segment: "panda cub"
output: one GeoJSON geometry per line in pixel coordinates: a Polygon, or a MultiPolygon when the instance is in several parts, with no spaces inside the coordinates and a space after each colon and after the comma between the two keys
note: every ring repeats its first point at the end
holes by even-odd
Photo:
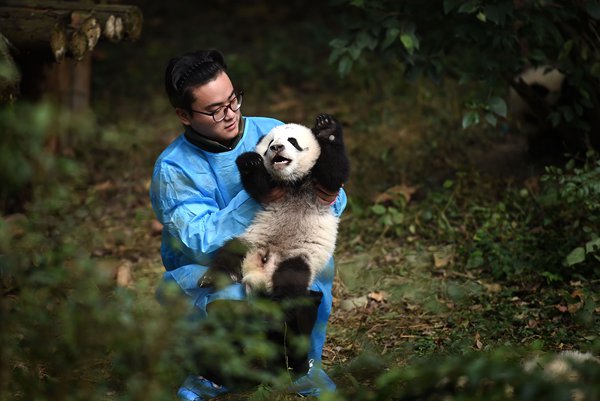
{"type": "Polygon", "coordinates": [[[286,188],[282,198],[264,205],[264,210],[259,211],[245,233],[239,238],[246,248],[242,261],[228,254],[227,247],[216,257],[207,274],[209,278],[219,274],[244,283],[248,292],[265,292],[277,298],[286,298],[307,295],[309,286],[334,253],[339,219],[333,213],[330,206],[319,201],[316,187],[328,193],[336,193],[349,177],[349,164],[344,145],[341,126],[331,115],[321,114],[316,119],[315,127],[311,129],[297,124],[285,124],[274,128],[258,142],[254,152],[243,153],[236,160],[243,186],[250,195],[257,200],[278,186],[286,188]]]}
{"type": "Polygon", "coordinates": [[[597,106],[589,108],[584,106],[585,100],[578,89],[573,85],[569,76],[552,66],[546,65],[528,68],[516,77],[511,85],[509,96],[509,105],[512,123],[517,130],[526,133],[531,157],[560,157],[567,153],[584,153],[588,148],[588,142],[594,149],[600,149],[600,111],[597,106]],[[549,117],[554,113],[563,113],[570,109],[579,124],[564,119],[558,124],[554,124],[549,117]],[[589,133],[582,127],[589,124],[589,133]]]}

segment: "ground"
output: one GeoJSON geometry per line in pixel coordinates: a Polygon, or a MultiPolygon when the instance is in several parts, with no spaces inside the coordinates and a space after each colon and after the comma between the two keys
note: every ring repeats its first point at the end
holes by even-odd
{"type": "Polygon", "coordinates": [[[289,24],[290,34],[282,43],[280,31],[290,16],[276,6],[270,13],[258,6],[236,8],[229,19],[222,2],[214,3],[219,9],[200,13],[193,4],[177,1],[172,8],[159,4],[145,7],[144,35],[139,43],[100,46],[94,54],[94,106],[99,138],[92,154],[83,157],[88,173],[87,182],[79,187],[81,232],[97,265],[114,275],[116,284],[133,289],[152,308],[159,308],[153,293],[163,271],[159,253],[161,227],[152,214],[148,193],[154,159],[182,130],[162,91],[162,70],[169,56],[198,47],[221,46],[228,55],[233,72],[241,80],[246,92],[243,114],[272,116],[284,121],[311,124],[318,112],[332,113],[343,122],[352,166],[352,177],[346,187],[350,202],[341,222],[337,252],[333,307],[323,361],[338,382],[347,383],[358,377],[369,381],[378,369],[369,370],[369,354],[379,363],[405,365],[421,357],[436,354],[457,354],[503,346],[553,350],[583,348],[596,341],[598,322],[598,280],[573,277],[557,287],[543,280],[519,282],[518,278],[507,281],[491,273],[487,266],[466,267],[464,249],[481,210],[492,212],[507,191],[522,190],[535,195],[543,168],[528,158],[525,139],[504,127],[461,131],[461,88],[436,86],[424,81],[410,84],[397,79],[397,72],[380,70],[377,80],[359,74],[344,82],[327,62],[326,45],[304,64],[288,65],[290,36],[303,24],[289,24]],[[246,29],[252,20],[256,30],[246,29]]]}

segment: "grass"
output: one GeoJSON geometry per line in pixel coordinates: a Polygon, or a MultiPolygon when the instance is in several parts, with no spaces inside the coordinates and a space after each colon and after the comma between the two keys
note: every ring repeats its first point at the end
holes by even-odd
{"type": "MultiPolygon", "coordinates": [[[[233,74],[246,88],[244,114],[265,115],[308,125],[321,110],[333,113],[343,122],[353,174],[346,187],[350,202],[340,224],[333,309],[323,361],[339,386],[357,399],[367,399],[363,388],[377,388],[381,373],[415,365],[425,357],[462,355],[504,348],[532,351],[599,350],[598,276],[594,271],[562,268],[563,254],[555,252],[566,234],[555,227],[557,218],[549,207],[540,209],[542,166],[527,159],[523,138],[484,127],[460,130],[463,88],[450,83],[440,88],[425,81],[409,84],[399,79],[399,71],[375,64],[357,67],[353,75],[342,81],[327,63],[324,16],[314,16],[315,26],[290,17],[303,5],[269,10],[243,6],[200,13],[191,2],[176,1],[173,7],[150,3],[144,6],[145,34],[138,44],[101,45],[94,61],[95,140],[88,147],[74,146],[85,175],[65,189],[69,192],[64,218],[77,221],[67,239],[92,259],[96,267],[121,278],[145,310],[157,309],[154,292],[163,270],[159,255],[160,239],[147,194],[154,159],[181,129],[163,93],[161,79],[166,58],[186,50],[217,45],[228,53],[233,74]],[[289,43],[273,45],[272,34],[284,41],[295,36],[313,40],[309,54],[294,54],[289,43]],[[238,28],[258,19],[255,31],[238,28]],[[221,26],[212,22],[226,15],[232,15],[221,26]],[[275,31],[288,28],[290,37],[275,31]]],[[[275,395],[262,388],[252,399],[296,399],[288,395],[275,395]]],[[[58,222],[49,222],[47,230],[60,231],[58,222]]],[[[246,395],[229,395],[223,399],[246,399],[246,395]]],[[[572,225],[568,233],[580,233],[572,225]]]]}
{"type": "MultiPolygon", "coordinates": [[[[515,229],[512,220],[520,215],[502,211],[499,202],[529,208],[525,198],[510,199],[507,193],[520,193],[535,176],[524,176],[521,170],[512,175],[498,176],[492,171],[476,171],[472,164],[483,148],[491,151],[509,140],[489,131],[447,133],[446,117],[424,116],[410,108],[413,94],[408,93],[401,98],[385,99],[378,107],[395,110],[393,118],[380,123],[372,116],[362,123],[357,121],[362,110],[342,110],[340,116],[346,123],[346,135],[353,164],[353,177],[346,187],[351,202],[342,220],[338,249],[334,307],[324,351],[324,361],[336,381],[347,388],[374,382],[384,367],[409,366],[424,357],[461,355],[474,351],[488,351],[503,347],[533,350],[595,349],[598,343],[598,279],[575,276],[564,281],[549,284],[532,272],[497,274],[485,263],[470,263],[477,248],[473,238],[487,224],[492,224],[491,236],[480,240],[500,251],[508,244],[527,234],[527,225],[515,229]],[[399,184],[408,188],[409,196],[393,194],[380,204],[386,208],[383,214],[374,213],[374,199],[399,184]],[[391,225],[383,220],[393,206],[404,217],[391,225]],[[359,308],[343,309],[342,303],[357,298],[367,299],[359,308]],[[515,232],[506,232],[505,224],[515,232]],[[496,236],[506,234],[505,240],[496,236]]],[[[95,250],[99,260],[111,260],[117,265],[129,260],[133,277],[130,287],[152,302],[151,294],[163,271],[158,254],[160,239],[152,230],[153,218],[147,199],[147,187],[152,159],[165,144],[163,129],[171,129],[163,122],[174,117],[169,113],[153,116],[164,125],[158,129],[141,126],[130,126],[131,146],[109,151],[88,194],[90,207],[105,207],[100,223],[103,241],[95,250]],[[134,148],[137,155],[124,159],[134,148]]],[[[317,110],[298,110],[311,96],[289,87],[284,93],[297,105],[294,113],[309,115],[317,110]]],[[[320,95],[320,102],[335,104],[335,95],[320,95]]],[[[526,263],[509,254],[506,263],[526,263]]],[[[130,123],[117,120],[116,131],[130,123]]],[[[265,113],[287,120],[275,111],[265,113]]],[[[457,113],[453,126],[457,127],[460,117],[457,113]]],[[[223,399],[241,399],[238,394],[223,399]]],[[[437,99],[429,99],[434,110],[437,99]]],[[[278,399],[294,399],[281,394],[278,399]]],[[[85,219],[97,226],[95,219],[85,219]]]]}

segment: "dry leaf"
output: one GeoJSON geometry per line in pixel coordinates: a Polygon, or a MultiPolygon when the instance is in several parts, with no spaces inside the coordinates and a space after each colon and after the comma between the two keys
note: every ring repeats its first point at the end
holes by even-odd
{"type": "Polygon", "coordinates": [[[489,293],[497,293],[501,292],[502,288],[502,286],[501,285],[496,283],[490,284],[483,283],[483,285],[489,293]]]}
{"type": "Polygon", "coordinates": [[[368,294],[368,299],[374,300],[374,301],[379,303],[384,302],[387,300],[387,296],[388,296],[387,292],[383,291],[375,291],[368,294]]]}
{"type": "Polygon", "coordinates": [[[419,188],[400,184],[387,189],[386,191],[382,193],[377,195],[374,200],[375,203],[385,203],[390,201],[397,200],[402,195],[408,204],[412,198],[412,196],[419,188]]]}
{"type": "Polygon", "coordinates": [[[480,334],[478,333],[476,333],[475,338],[475,345],[477,349],[482,349],[484,345],[483,344],[480,339],[480,334]]]}
{"type": "Polygon", "coordinates": [[[572,314],[576,313],[583,305],[583,302],[579,302],[577,303],[569,304],[567,307],[568,312],[572,314]]]}
{"type": "Polygon", "coordinates": [[[96,184],[94,187],[95,190],[101,192],[110,190],[114,188],[114,183],[111,181],[109,180],[104,181],[104,182],[96,184]]]}
{"type": "Polygon", "coordinates": [[[585,296],[582,290],[578,289],[571,293],[571,297],[574,298],[579,298],[580,300],[584,300],[585,296]]]}
{"type": "Polygon", "coordinates": [[[122,287],[126,287],[131,284],[132,280],[132,275],[131,271],[132,269],[132,265],[130,261],[126,260],[117,267],[116,278],[117,285],[122,287]]]}
{"type": "Polygon", "coordinates": [[[434,264],[435,268],[442,268],[448,265],[450,260],[451,260],[451,255],[442,255],[435,253],[433,254],[434,264]]]}

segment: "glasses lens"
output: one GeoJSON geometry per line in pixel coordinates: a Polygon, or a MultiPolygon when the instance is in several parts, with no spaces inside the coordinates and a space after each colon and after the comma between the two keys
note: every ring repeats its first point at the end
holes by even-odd
{"type": "Polygon", "coordinates": [[[225,119],[228,108],[233,112],[237,112],[241,108],[242,102],[242,94],[240,93],[227,105],[226,105],[215,112],[212,115],[215,122],[219,122],[225,119]]]}
{"type": "Polygon", "coordinates": [[[230,106],[233,111],[235,111],[239,110],[242,104],[242,93],[240,93],[236,95],[236,97],[232,102],[230,106]]]}
{"type": "Polygon", "coordinates": [[[223,120],[225,118],[227,110],[227,106],[225,106],[214,112],[212,116],[215,121],[215,122],[219,122],[223,120]]]}

